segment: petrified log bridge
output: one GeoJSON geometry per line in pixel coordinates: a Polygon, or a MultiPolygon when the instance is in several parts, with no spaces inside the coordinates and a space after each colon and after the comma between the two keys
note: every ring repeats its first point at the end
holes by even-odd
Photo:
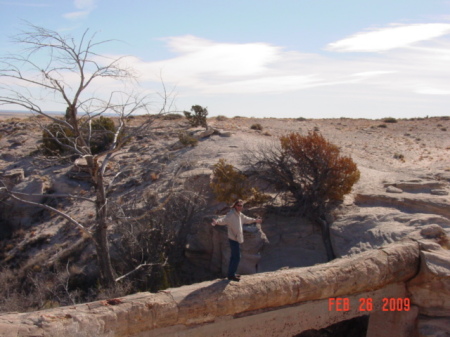
{"type": "Polygon", "coordinates": [[[420,268],[420,242],[407,241],[366,252],[350,258],[343,258],[328,263],[305,268],[290,269],[241,277],[242,281],[230,283],[226,280],[216,280],[167,290],[156,293],[139,293],[121,298],[22,314],[8,314],[0,316],[0,336],[137,336],[141,337],[148,336],[293,336],[305,330],[323,328],[340,321],[363,315],[370,315],[368,336],[411,336],[416,329],[419,307],[412,304],[408,309],[409,295],[406,290],[406,282],[416,276],[420,268]],[[384,299],[394,299],[394,306],[383,312],[384,299]]]}

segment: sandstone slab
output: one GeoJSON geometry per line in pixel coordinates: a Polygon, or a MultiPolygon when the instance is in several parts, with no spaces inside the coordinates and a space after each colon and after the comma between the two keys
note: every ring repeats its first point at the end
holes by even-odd
{"type": "Polygon", "coordinates": [[[421,266],[419,274],[412,280],[408,284],[408,289],[413,294],[411,298],[414,304],[420,307],[420,313],[429,316],[446,317],[450,317],[450,251],[442,249],[437,245],[428,245],[428,250],[422,250],[420,254],[421,260],[421,266]]]}

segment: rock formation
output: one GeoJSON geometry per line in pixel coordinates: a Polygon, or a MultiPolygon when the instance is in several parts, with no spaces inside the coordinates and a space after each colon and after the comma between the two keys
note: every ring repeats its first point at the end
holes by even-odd
{"type": "MultiPolygon", "coordinates": [[[[305,302],[327,299],[331,296],[354,296],[359,292],[382,288],[386,284],[400,281],[413,302],[415,310],[410,313],[421,336],[434,336],[438,330],[448,331],[449,304],[447,300],[449,289],[448,257],[450,222],[449,200],[450,164],[448,160],[449,139],[435,132],[434,120],[420,121],[406,120],[382,130],[376,127],[376,121],[361,120],[305,121],[260,120],[266,135],[249,130],[253,120],[231,119],[215,126],[223,132],[194,133],[200,141],[196,147],[182,148],[178,143],[178,133],[187,127],[181,123],[168,122],[122,150],[110,164],[122,170],[110,192],[113,198],[120,198],[131,189],[137,197],[151,190],[163,194],[167,185],[174,190],[202,191],[208,208],[205,214],[212,214],[223,206],[216,203],[209,189],[211,168],[221,157],[239,168],[244,168],[241,162],[242,154],[266,140],[277,141],[277,137],[287,132],[318,130],[354,159],[361,171],[361,180],[336,214],[331,229],[332,244],[338,259],[330,263],[313,266],[327,261],[319,227],[305,219],[266,213],[261,227],[249,227],[245,234],[241,273],[248,274],[239,285],[230,285],[219,280],[154,294],[137,294],[124,298],[69,307],[36,313],[1,316],[0,325],[12,336],[31,336],[47,332],[62,335],[91,336],[93,331],[100,335],[135,335],[153,329],[168,329],[168,333],[211,322],[231,326],[243,317],[305,302]],[[414,138],[404,132],[411,127],[421,137],[414,138]],[[403,240],[413,240],[400,244],[401,248],[383,248],[403,240]],[[399,161],[394,154],[400,152],[405,160],[399,161]]],[[[83,181],[83,163],[55,165],[32,154],[40,140],[40,130],[33,133],[21,122],[0,123],[1,138],[0,177],[8,188],[24,192],[69,193],[80,190],[89,196],[90,190],[89,182],[83,181]]],[[[21,224],[33,227],[33,236],[27,234],[18,246],[5,253],[9,260],[14,258],[14,252],[37,238],[49,238],[32,252],[24,249],[23,256],[29,254],[29,265],[55,262],[54,240],[59,232],[62,236],[64,222],[51,220],[40,223],[35,220],[39,210],[15,204],[7,220],[14,226],[21,224]]],[[[223,274],[228,262],[225,228],[212,228],[206,218],[194,225],[189,234],[186,254],[195,265],[223,274]]],[[[82,202],[73,202],[67,211],[87,218],[92,211],[82,202]]],[[[327,323],[347,317],[340,315],[333,318],[325,313],[327,323]]],[[[439,120],[442,124],[450,125],[450,120],[439,120]]],[[[372,323],[377,321],[374,313],[372,323]]]]}

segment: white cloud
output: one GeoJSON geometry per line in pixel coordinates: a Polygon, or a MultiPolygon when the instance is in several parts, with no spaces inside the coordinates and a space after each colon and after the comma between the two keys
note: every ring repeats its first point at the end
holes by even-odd
{"type": "Polygon", "coordinates": [[[163,39],[169,49],[177,55],[165,60],[149,62],[133,57],[125,58],[141,75],[141,82],[158,82],[162,79],[165,83],[177,86],[182,95],[191,93],[212,95],[243,94],[270,94],[302,91],[308,89],[318,91],[322,87],[341,89],[357,84],[359,89],[376,94],[377,90],[386,91],[393,93],[431,95],[443,95],[450,91],[450,69],[447,65],[450,61],[450,42],[442,38],[439,43],[427,42],[418,43],[415,47],[388,50],[384,53],[372,55],[364,54],[350,60],[335,58],[331,55],[308,54],[285,50],[281,47],[265,43],[223,43],[212,41],[189,35],[163,39]]]}
{"type": "Polygon", "coordinates": [[[63,17],[70,20],[78,20],[86,18],[96,7],[96,5],[95,0],[74,0],[74,7],[79,10],[77,11],[71,12],[63,14],[63,17]]]}
{"type": "Polygon", "coordinates": [[[450,88],[446,89],[448,90],[438,88],[424,87],[422,88],[418,88],[414,91],[417,93],[427,95],[450,95],[450,88]]]}
{"type": "Polygon", "coordinates": [[[65,18],[71,20],[79,20],[84,18],[86,17],[91,13],[88,11],[78,11],[74,12],[66,13],[62,16],[65,18]]]}
{"type": "Polygon", "coordinates": [[[174,73],[189,76],[194,74],[207,76],[212,73],[217,76],[228,76],[226,77],[245,76],[259,74],[267,70],[267,65],[277,60],[282,49],[265,43],[251,43],[243,44],[219,43],[187,35],[189,36],[173,37],[166,39],[169,48],[173,51],[182,55],[175,58],[165,61],[155,63],[154,65],[163,67],[167,72],[169,67],[174,73]],[[190,65],[186,69],[186,64],[190,65]]]}
{"type": "Polygon", "coordinates": [[[402,25],[396,24],[389,27],[377,29],[367,32],[358,33],[342,40],[329,44],[326,48],[331,51],[346,52],[377,52],[390,50],[392,49],[405,47],[421,41],[430,40],[450,33],[450,24],[440,23],[431,23],[427,24],[422,24],[402,25]]]}
{"type": "Polygon", "coordinates": [[[382,75],[395,73],[395,71],[387,71],[379,70],[377,71],[367,71],[353,74],[352,76],[361,78],[365,78],[378,76],[382,75]]]}

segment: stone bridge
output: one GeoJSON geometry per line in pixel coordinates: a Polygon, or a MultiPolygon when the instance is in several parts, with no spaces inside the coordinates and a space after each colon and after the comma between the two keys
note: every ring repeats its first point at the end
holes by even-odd
{"type": "Polygon", "coordinates": [[[242,277],[241,282],[229,282],[223,279],[170,289],[156,293],[139,293],[125,297],[29,313],[8,313],[0,316],[0,336],[56,336],[110,336],[147,337],[181,336],[185,337],[218,336],[294,336],[306,330],[324,328],[332,324],[360,316],[369,315],[369,320],[367,336],[375,337],[388,336],[437,336],[437,331],[450,333],[450,252],[441,248],[437,243],[425,241],[406,241],[312,267],[288,269],[242,277]]]}

